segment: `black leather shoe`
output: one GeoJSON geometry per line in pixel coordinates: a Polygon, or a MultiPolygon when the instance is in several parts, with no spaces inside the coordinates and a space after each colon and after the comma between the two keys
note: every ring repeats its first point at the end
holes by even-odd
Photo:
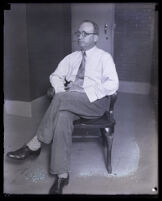
{"type": "Polygon", "coordinates": [[[38,156],[40,154],[41,148],[37,149],[39,150],[33,151],[31,149],[30,150],[28,146],[24,145],[24,146],[17,150],[12,152],[8,152],[7,155],[7,157],[18,160],[23,160],[29,157],[30,156],[38,156]]]}
{"type": "Polygon", "coordinates": [[[62,194],[63,190],[63,187],[69,183],[69,174],[67,178],[59,178],[57,175],[56,178],[51,188],[50,189],[49,194],[62,194]]]}

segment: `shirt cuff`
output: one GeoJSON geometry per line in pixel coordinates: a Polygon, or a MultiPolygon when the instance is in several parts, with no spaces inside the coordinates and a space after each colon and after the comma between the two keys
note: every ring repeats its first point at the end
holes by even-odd
{"type": "Polygon", "coordinates": [[[64,92],[65,92],[65,89],[61,87],[55,87],[54,85],[55,93],[64,92]]]}

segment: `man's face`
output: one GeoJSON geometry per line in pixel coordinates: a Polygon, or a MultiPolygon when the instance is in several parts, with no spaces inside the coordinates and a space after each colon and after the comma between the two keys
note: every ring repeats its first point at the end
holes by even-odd
{"type": "MultiPolygon", "coordinates": [[[[83,36],[80,34],[79,36],[78,34],[78,43],[81,49],[87,50],[93,47],[97,41],[98,37],[97,35],[91,34],[83,36]]],[[[86,23],[82,23],[79,28],[78,30],[80,33],[84,32],[89,33],[94,33],[94,29],[93,25],[89,22],[84,22],[86,23]]]]}

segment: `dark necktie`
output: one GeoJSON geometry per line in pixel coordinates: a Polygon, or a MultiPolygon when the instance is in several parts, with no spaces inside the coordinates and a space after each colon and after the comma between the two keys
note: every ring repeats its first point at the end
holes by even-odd
{"type": "Polygon", "coordinates": [[[82,51],[82,60],[77,73],[76,78],[74,82],[76,83],[80,86],[84,85],[83,84],[85,71],[85,59],[86,55],[85,51],[82,51]]]}

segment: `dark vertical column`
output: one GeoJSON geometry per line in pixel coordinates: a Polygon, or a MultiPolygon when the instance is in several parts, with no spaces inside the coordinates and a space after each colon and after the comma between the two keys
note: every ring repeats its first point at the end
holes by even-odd
{"type": "Polygon", "coordinates": [[[4,13],[4,98],[10,100],[16,100],[29,101],[31,98],[30,94],[29,69],[28,49],[27,44],[27,31],[26,26],[27,28],[26,19],[26,5],[24,4],[18,5],[20,4],[11,4],[11,10],[5,10],[4,13]]]}
{"type": "Polygon", "coordinates": [[[65,56],[71,52],[71,41],[70,36],[71,30],[70,23],[71,25],[70,12],[70,6],[67,4],[27,4],[27,20],[28,28],[27,26],[28,42],[29,55],[30,73],[30,85],[31,95],[32,99],[34,99],[45,94],[47,89],[50,85],[49,80],[49,76],[56,68],[58,64],[65,56]]]}

